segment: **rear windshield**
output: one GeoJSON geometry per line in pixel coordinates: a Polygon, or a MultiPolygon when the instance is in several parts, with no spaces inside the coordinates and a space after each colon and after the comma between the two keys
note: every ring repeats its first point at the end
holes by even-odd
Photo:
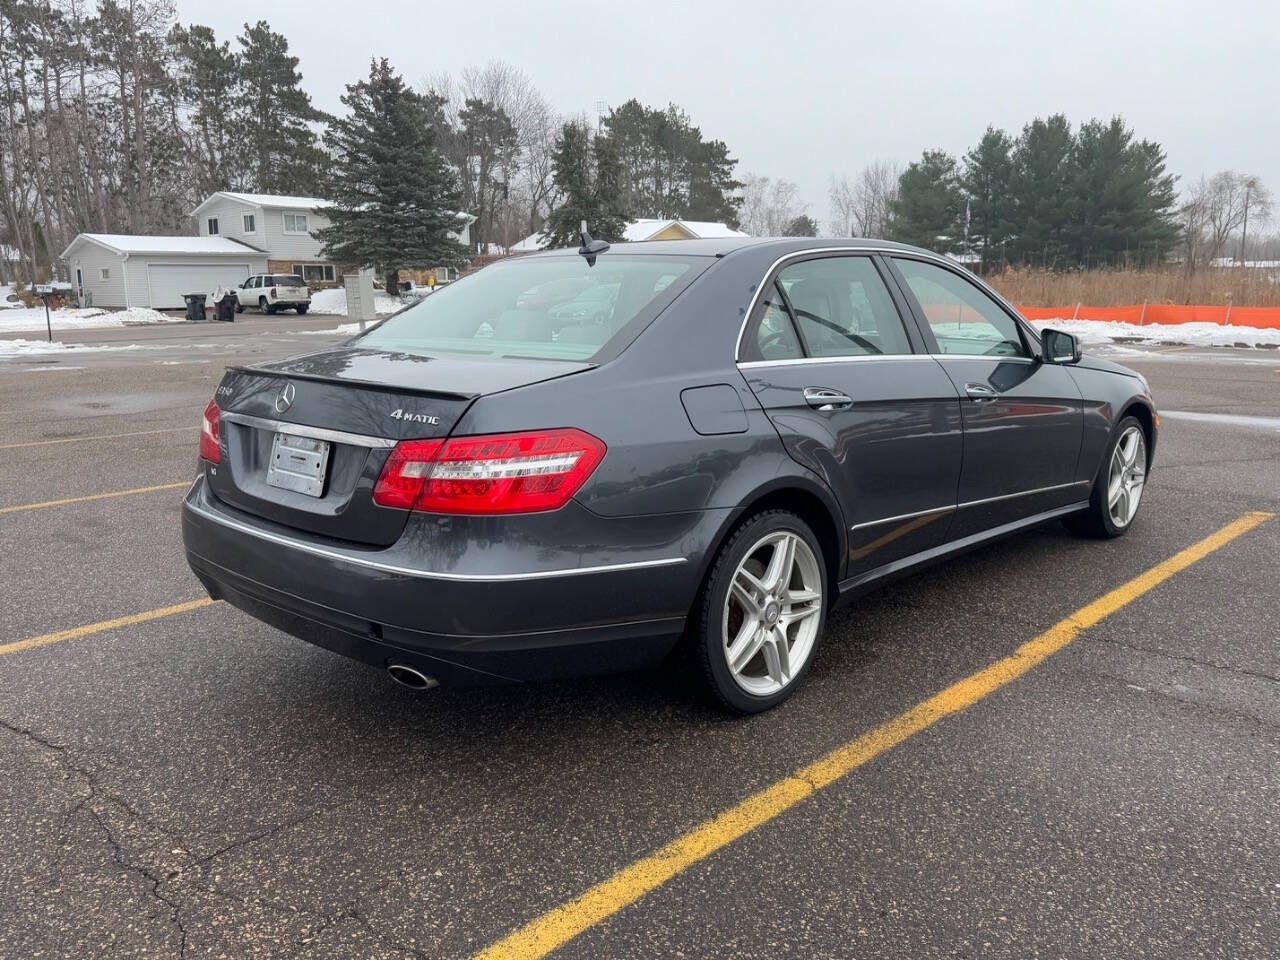
{"type": "Polygon", "coordinates": [[[357,340],[360,347],[428,356],[441,353],[583,361],[624,345],[676,297],[710,261],[706,258],[663,256],[630,256],[609,253],[598,257],[593,267],[581,255],[514,259],[493,264],[466,278],[438,289],[433,295],[395,315],[357,340]]]}
{"type": "Polygon", "coordinates": [[[278,275],[269,278],[270,285],[280,286],[299,287],[304,285],[303,281],[299,277],[292,275],[278,275]]]}

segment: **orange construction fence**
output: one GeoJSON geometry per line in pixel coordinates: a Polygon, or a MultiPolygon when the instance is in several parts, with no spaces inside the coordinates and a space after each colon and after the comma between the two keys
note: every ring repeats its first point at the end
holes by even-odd
{"type": "Polygon", "coordinates": [[[1018,310],[1029,320],[1077,319],[1122,322],[1138,325],[1153,324],[1178,324],[1196,322],[1280,329],[1280,307],[1239,307],[1194,305],[1140,304],[1139,305],[1104,307],[1073,306],[1052,308],[1019,306],[1018,310]]]}

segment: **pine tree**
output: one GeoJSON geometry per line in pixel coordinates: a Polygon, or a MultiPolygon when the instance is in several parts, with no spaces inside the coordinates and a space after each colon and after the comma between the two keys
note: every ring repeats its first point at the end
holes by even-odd
{"type": "Polygon", "coordinates": [[[1011,190],[1013,195],[1012,240],[1010,246],[1015,260],[1049,266],[1059,262],[1066,251],[1074,173],[1073,159],[1074,141],[1069,122],[1059,113],[1044,120],[1038,118],[1024,128],[1015,144],[1012,156],[1011,190]]]}
{"type": "Polygon", "coordinates": [[[326,116],[312,105],[309,95],[302,89],[297,57],[289,55],[287,38],[274,32],[265,20],[251,26],[247,24],[238,40],[241,45],[241,78],[244,86],[243,107],[238,121],[242,130],[252,134],[252,178],[257,192],[300,195],[315,195],[327,162],[312,124],[326,120],[326,116]]]}
{"type": "Polygon", "coordinates": [[[965,155],[961,186],[969,205],[971,220],[969,243],[978,245],[981,252],[981,267],[984,274],[998,251],[1002,251],[1009,234],[1012,200],[1010,192],[1012,140],[1002,131],[989,126],[979,144],[965,155]]]}
{"type": "Polygon", "coordinates": [[[544,226],[542,236],[547,245],[554,247],[573,246],[580,242],[580,224],[585,220],[593,237],[613,241],[623,240],[627,219],[623,206],[624,169],[616,141],[594,133],[584,121],[570,121],[564,124],[557,140],[553,158],[555,187],[562,198],[560,204],[553,208],[544,226]]]}
{"type": "Polygon", "coordinates": [[[784,237],[816,237],[818,233],[818,224],[814,219],[806,214],[802,214],[792,219],[783,232],[784,237]]]}
{"type": "Polygon", "coordinates": [[[471,179],[475,208],[469,212],[476,216],[477,250],[484,251],[486,242],[491,241],[495,211],[508,186],[508,176],[513,169],[520,148],[517,129],[505,111],[491,103],[477,99],[467,99],[458,114],[460,128],[458,132],[464,151],[464,171],[471,179]]]}
{"type": "Polygon", "coordinates": [[[190,141],[194,147],[190,174],[193,190],[199,200],[218,190],[243,190],[249,185],[247,158],[243,149],[243,134],[239,106],[242,102],[242,88],[240,54],[231,52],[230,41],[217,42],[212,28],[194,24],[185,28],[177,24],[170,33],[170,41],[177,54],[177,86],[181,99],[190,111],[190,141]]]}
{"type": "Polygon", "coordinates": [[[433,120],[438,99],[414,92],[384,59],[371,62],[369,78],[348,86],[342,101],[350,113],[331,122],[325,141],[334,161],[326,187],[331,205],[322,209],[332,224],[316,232],[327,257],[346,265],[382,267],[389,292],[396,291],[395,281],[400,267],[456,266],[466,261],[467,249],[448,235],[462,225],[457,212],[459,197],[454,176],[436,148],[433,120]]]}
{"type": "Polygon", "coordinates": [[[933,250],[949,250],[956,244],[960,231],[960,220],[964,206],[955,157],[942,151],[926,149],[920,160],[910,163],[899,179],[899,194],[893,204],[892,239],[933,250]]]}

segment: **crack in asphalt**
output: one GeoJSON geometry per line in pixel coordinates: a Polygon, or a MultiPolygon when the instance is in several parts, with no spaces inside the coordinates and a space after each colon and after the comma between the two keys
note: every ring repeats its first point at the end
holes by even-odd
{"type": "Polygon", "coordinates": [[[115,861],[120,867],[141,877],[146,881],[149,894],[168,908],[171,923],[176,927],[179,937],[178,957],[185,957],[188,933],[181,917],[182,903],[169,898],[159,889],[165,878],[156,874],[144,864],[136,863],[127,855],[123,845],[100,813],[93,805],[95,800],[105,804],[113,804],[125,813],[128,819],[139,823],[176,842],[181,842],[167,831],[156,826],[140,815],[127,803],[102,788],[92,771],[72,761],[64,745],[56,743],[30,729],[0,717],[0,727],[42,748],[47,758],[55,765],[80,777],[85,793],[62,819],[63,829],[74,816],[83,811],[92,819],[104,837],[115,861]]]}
{"type": "Polygon", "coordinates": [[[1187,654],[1176,654],[1150,648],[1120,640],[1091,634],[1081,634],[1079,638],[1123,648],[1137,652],[1170,660],[1189,663],[1219,672],[1224,672],[1272,683],[1280,684],[1280,675],[1274,675],[1241,667],[1234,667],[1206,660],[1187,654]]]}

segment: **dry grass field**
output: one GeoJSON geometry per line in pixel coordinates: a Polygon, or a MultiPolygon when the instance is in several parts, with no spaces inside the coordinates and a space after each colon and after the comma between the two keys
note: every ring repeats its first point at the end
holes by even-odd
{"type": "Polygon", "coordinates": [[[1065,272],[1010,268],[985,278],[1011,302],[1024,306],[1061,307],[1079,303],[1098,307],[1142,304],[1221,305],[1273,307],[1280,306],[1280,269],[1232,268],[1201,268],[1191,274],[1180,268],[1153,270],[1124,269],[1065,272]]]}

